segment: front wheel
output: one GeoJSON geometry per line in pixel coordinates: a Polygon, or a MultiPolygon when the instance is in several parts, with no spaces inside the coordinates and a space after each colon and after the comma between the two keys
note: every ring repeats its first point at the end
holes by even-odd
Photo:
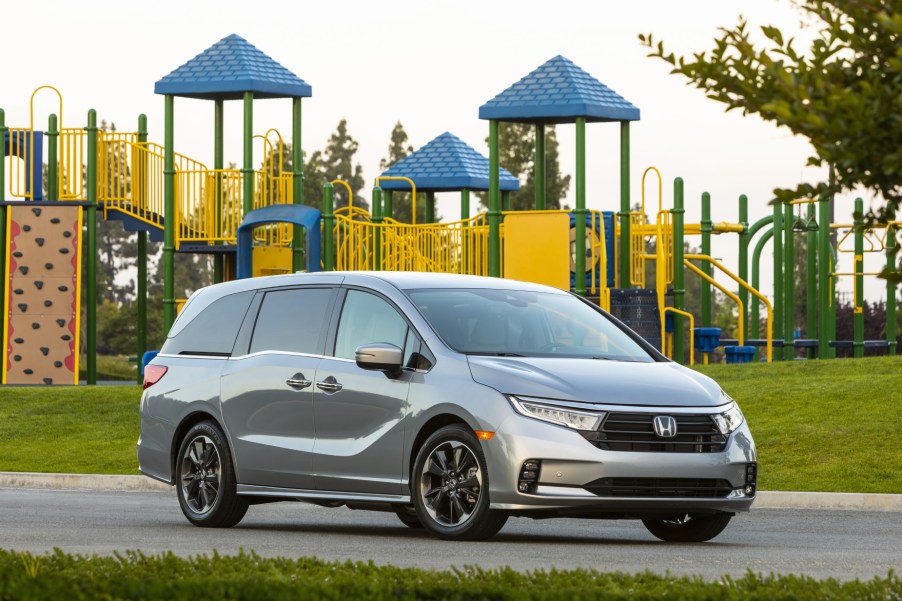
{"type": "Polygon", "coordinates": [[[649,532],[659,539],[669,542],[704,542],[712,539],[721,533],[727,526],[732,516],[728,514],[714,514],[716,515],[697,516],[685,515],[678,518],[666,520],[643,520],[643,523],[649,532]]]}
{"type": "Polygon", "coordinates": [[[392,507],[397,516],[404,525],[411,528],[418,529],[423,527],[419,519],[414,506],[412,505],[393,505],[392,507]]]}
{"type": "Polygon", "coordinates": [[[481,446],[470,429],[461,425],[452,425],[443,428],[431,435],[419,450],[414,466],[412,495],[420,523],[435,536],[449,540],[484,540],[496,534],[504,525],[508,517],[505,513],[490,509],[487,465],[481,446]]]}

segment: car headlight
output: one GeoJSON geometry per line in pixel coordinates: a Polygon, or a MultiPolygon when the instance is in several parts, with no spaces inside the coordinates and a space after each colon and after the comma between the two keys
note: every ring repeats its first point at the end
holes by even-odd
{"type": "Polygon", "coordinates": [[[580,411],[546,402],[542,402],[513,396],[507,396],[513,407],[518,413],[524,416],[548,422],[578,430],[595,430],[599,427],[605,416],[605,412],[592,412],[580,411]]]}
{"type": "Polygon", "coordinates": [[[722,413],[713,415],[712,417],[718,429],[722,435],[727,436],[738,428],[744,422],[744,417],[737,404],[732,402],[728,409],[722,413]]]}

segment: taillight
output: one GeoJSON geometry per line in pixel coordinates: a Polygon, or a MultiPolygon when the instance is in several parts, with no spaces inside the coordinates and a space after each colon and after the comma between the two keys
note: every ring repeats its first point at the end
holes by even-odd
{"type": "Polygon", "coordinates": [[[145,366],[144,373],[143,389],[146,389],[158,382],[165,374],[168,370],[167,366],[159,365],[151,365],[153,364],[145,366]]]}

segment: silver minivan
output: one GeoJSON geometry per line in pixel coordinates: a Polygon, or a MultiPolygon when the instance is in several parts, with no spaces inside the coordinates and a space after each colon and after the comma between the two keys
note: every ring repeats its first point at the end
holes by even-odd
{"type": "Polygon", "coordinates": [[[541,518],[640,519],[653,535],[665,541],[701,542],[719,535],[734,514],[748,510],[756,495],[757,459],[753,438],[737,405],[712,379],[670,361],[615,318],[584,299],[553,288],[503,279],[441,274],[384,272],[304,273],[234,281],[205,288],[193,294],[175,322],[159,355],[147,366],[140,410],[139,466],[142,473],[175,486],[181,509],[191,524],[207,527],[232,527],[242,519],[250,504],[294,499],[325,506],[394,511],[403,523],[444,539],[477,540],[494,536],[511,516],[541,518]]]}

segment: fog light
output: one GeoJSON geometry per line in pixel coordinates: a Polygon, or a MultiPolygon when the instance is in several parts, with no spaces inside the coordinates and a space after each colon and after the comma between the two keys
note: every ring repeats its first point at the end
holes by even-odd
{"type": "Polygon", "coordinates": [[[539,466],[538,462],[534,461],[528,461],[523,464],[523,469],[526,470],[533,471],[537,471],[539,466]]]}
{"type": "Polygon", "coordinates": [[[521,478],[525,480],[535,480],[537,475],[535,471],[525,471],[523,472],[522,473],[521,478]]]}
{"type": "Polygon", "coordinates": [[[752,485],[747,485],[744,490],[746,496],[753,496],[755,492],[755,487],[752,485]]]}
{"type": "Polygon", "coordinates": [[[520,481],[518,485],[518,488],[520,492],[529,492],[530,486],[530,482],[520,481]]]}
{"type": "Polygon", "coordinates": [[[539,475],[540,463],[538,460],[528,460],[523,463],[521,469],[518,484],[518,492],[529,493],[535,492],[539,475]]]}
{"type": "Polygon", "coordinates": [[[757,465],[753,463],[746,465],[746,483],[752,485],[756,484],[757,476],[757,465]]]}

